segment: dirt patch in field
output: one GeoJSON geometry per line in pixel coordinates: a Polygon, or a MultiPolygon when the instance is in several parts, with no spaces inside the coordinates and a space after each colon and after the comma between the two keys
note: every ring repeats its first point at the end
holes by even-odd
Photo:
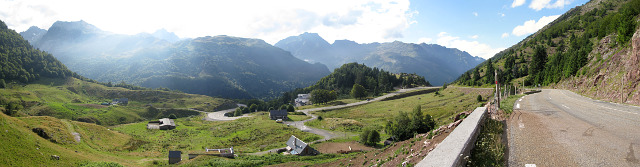
{"type": "Polygon", "coordinates": [[[352,150],[356,150],[369,151],[373,150],[376,148],[369,147],[359,143],[355,142],[349,142],[335,143],[328,142],[324,143],[321,143],[314,146],[316,150],[324,154],[336,153],[339,151],[350,151],[349,147],[352,150]]]}
{"type": "Polygon", "coordinates": [[[107,106],[106,106],[98,104],[76,104],[79,106],[88,107],[97,109],[109,107],[107,106]]]}
{"type": "Polygon", "coordinates": [[[321,167],[330,166],[401,166],[405,162],[409,164],[416,164],[419,162],[440,143],[445,139],[454,128],[446,128],[446,124],[442,129],[441,133],[432,139],[428,139],[426,134],[420,134],[411,139],[395,143],[383,149],[371,150],[352,157],[326,163],[318,164],[314,164],[313,166],[321,167]]]}

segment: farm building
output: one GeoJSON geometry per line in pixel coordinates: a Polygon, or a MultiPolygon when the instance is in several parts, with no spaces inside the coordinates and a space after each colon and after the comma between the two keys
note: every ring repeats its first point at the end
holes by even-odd
{"type": "Polygon", "coordinates": [[[287,116],[287,110],[270,110],[269,113],[270,119],[275,120],[279,119],[286,120],[287,116]]]}
{"type": "Polygon", "coordinates": [[[310,95],[308,94],[298,94],[298,97],[294,100],[295,102],[296,107],[304,106],[305,105],[309,105],[311,104],[310,99],[310,95]]]}
{"type": "Polygon", "coordinates": [[[113,99],[111,104],[116,105],[116,104],[127,105],[128,103],[128,98],[116,98],[118,99],[113,99]]]}
{"type": "Polygon", "coordinates": [[[147,125],[147,129],[153,129],[168,130],[175,129],[176,127],[174,120],[167,118],[163,118],[156,121],[149,121],[149,123],[147,125]]]}
{"type": "Polygon", "coordinates": [[[318,152],[314,149],[312,148],[306,143],[296,137],[292,135],[286,143],[287,144],[287,148],[286,148],[289,153],[293,155],[316,155],[318,152]]]}
{"type": "Polygon", "coordinates": [[[183,152],[179,151],[169,151],[169,155],[168,156],[169,160],[169,164],[173,164],[178,163],[182,160],[181,157],[181,153],[183,152]]]}

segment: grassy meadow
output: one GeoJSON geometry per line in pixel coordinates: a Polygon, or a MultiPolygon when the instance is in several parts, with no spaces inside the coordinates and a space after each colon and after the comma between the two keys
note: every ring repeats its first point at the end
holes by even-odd
{"type": "MultiPolygon", "coordinates": [[[[0,107],[6,108],[9,103],[18,104],[18,116],[51,116],[63,119],[75,120],[103,125],[114,125],[127,123],[138,122],[150,119],[156,119],[146,115],[148,105],[158,108],[194,108],[205,111],[212,111],[231,107],[234,103],[230,100],[198,95],[188,94],[177,92],[153,90],[132,90],[116,87],[108,87],[94,83],[82,81],[74,78],[62,79],[46,79],[46,78],[31,84],[25,85],[12,84],[10,88],[0,89],[0,107]],[[107,106],[99,105],[104,102],[110,102],[115,98],[129,98],[129,104],[125,106],[117,105],[107,106]]],[[[169,114],[156,116],[160,117],[165,117],[169,114]]]]}
{"type": "Polygon", "coordinates": [[[478,94],[482,95],[483,99],[492,94],[492,89],[475,89],[454,87],[450,87],[446,89],[436,92],[424,94],[397,99],[366,104],[358,106],[335,110],[327,111],[318,111],[312,113],[324,117],[320,120],[308,121],[305,125],[323,129],[340,132],[347,132],[359,134],[364,128],[369,127],[376,129],[381,130],[383,137],[389,137],[382,131],[386,121],[395,117],[400,111],[405,112],[411,112],[413,108],[418,105],[422,106],[423,114],[428,114],[432,116],[436,122],[438,126],[453,122],[453,117],[458,113],[472,110],[484,103],[476,101],[478,94]]]}
{"type": "Polygon", "coordinates": [[[312,141],[322,138],[318,135],[300,131],[294,127],[279,123],[269,119],[266,112],[251,113],[252,117],[241,118],[233,121],[223,121],[211,122],[202,120],[202,116],[190,118],[180,118],[175,121],[177,126],[176,129],[167,131],[159,130],[150,130],[146,129],[146,122],[135,123],[115,126],[113,130],[129,135],[136,139],[143,141],[137,149],[133,149],[131,154],[142,156],[164,156],[169,150],[202,151],[206,148],[225,148],[234,147],[234,150],[239,153],[247,153],[263,151],[287,146],[284,144],[292,134],[305,141],[312,141]]]}

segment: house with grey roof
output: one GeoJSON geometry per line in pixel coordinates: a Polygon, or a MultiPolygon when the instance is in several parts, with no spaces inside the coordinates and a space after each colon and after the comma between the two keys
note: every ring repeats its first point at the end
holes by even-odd
{"type": "Polygon", "coordinates": [[[275,120],[279,119],[286,120],[287,116],[288,115],[287,110],[270,110],[269,113],[270,119],[275,120]]]}
{"type": "Polygon", "coordinates": [[[129,100],[128,98],[116,98],[118,99],[113,99],[111,104],[114,105],[118,104],[123,105],[127,105],[129,100]]]}
{"type": "Polygon", "coordinates": [[[293,155],[317,155],[318,153],[319,152],[312,148],[309,145],[303,141],[292,135],[286,143],[287,147],[288,148],[286,148],[289,153],[293,155]]]}
{"type": "Polygon", "coordinates": [[[147,129],[153,129],[168,130],[175,129],[176,127],[174,120],[167,118],[163,118],[156,121],[149,121],[149,123],[147,125],[147,129]]]}

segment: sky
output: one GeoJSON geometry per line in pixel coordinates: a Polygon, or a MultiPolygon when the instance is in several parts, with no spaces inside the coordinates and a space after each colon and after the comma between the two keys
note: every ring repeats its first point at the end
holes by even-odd
{"type": "Polygon", "coordinates": [[[120,34],[152,33],[159,29],[165,29],[176,34],[182,38],[223,35],[262,39],[271,44],[290,36],[295,36],[306,32],[317,33],[331,44],[336,40],[346,39],[362,43],[402,41],[408,43],[417,43],[438,44],[451,48],[455,48],[486,59],[515,44],[554,20],[573,7],[585,4],[587,0],[403,0],[267,0],[180,0],[54,0],[0,0],[0,19],[17,32],[25,31],[32,25],[46,30],[56,21],[76,21],[83,20],[103,30],[120,34]]]}

